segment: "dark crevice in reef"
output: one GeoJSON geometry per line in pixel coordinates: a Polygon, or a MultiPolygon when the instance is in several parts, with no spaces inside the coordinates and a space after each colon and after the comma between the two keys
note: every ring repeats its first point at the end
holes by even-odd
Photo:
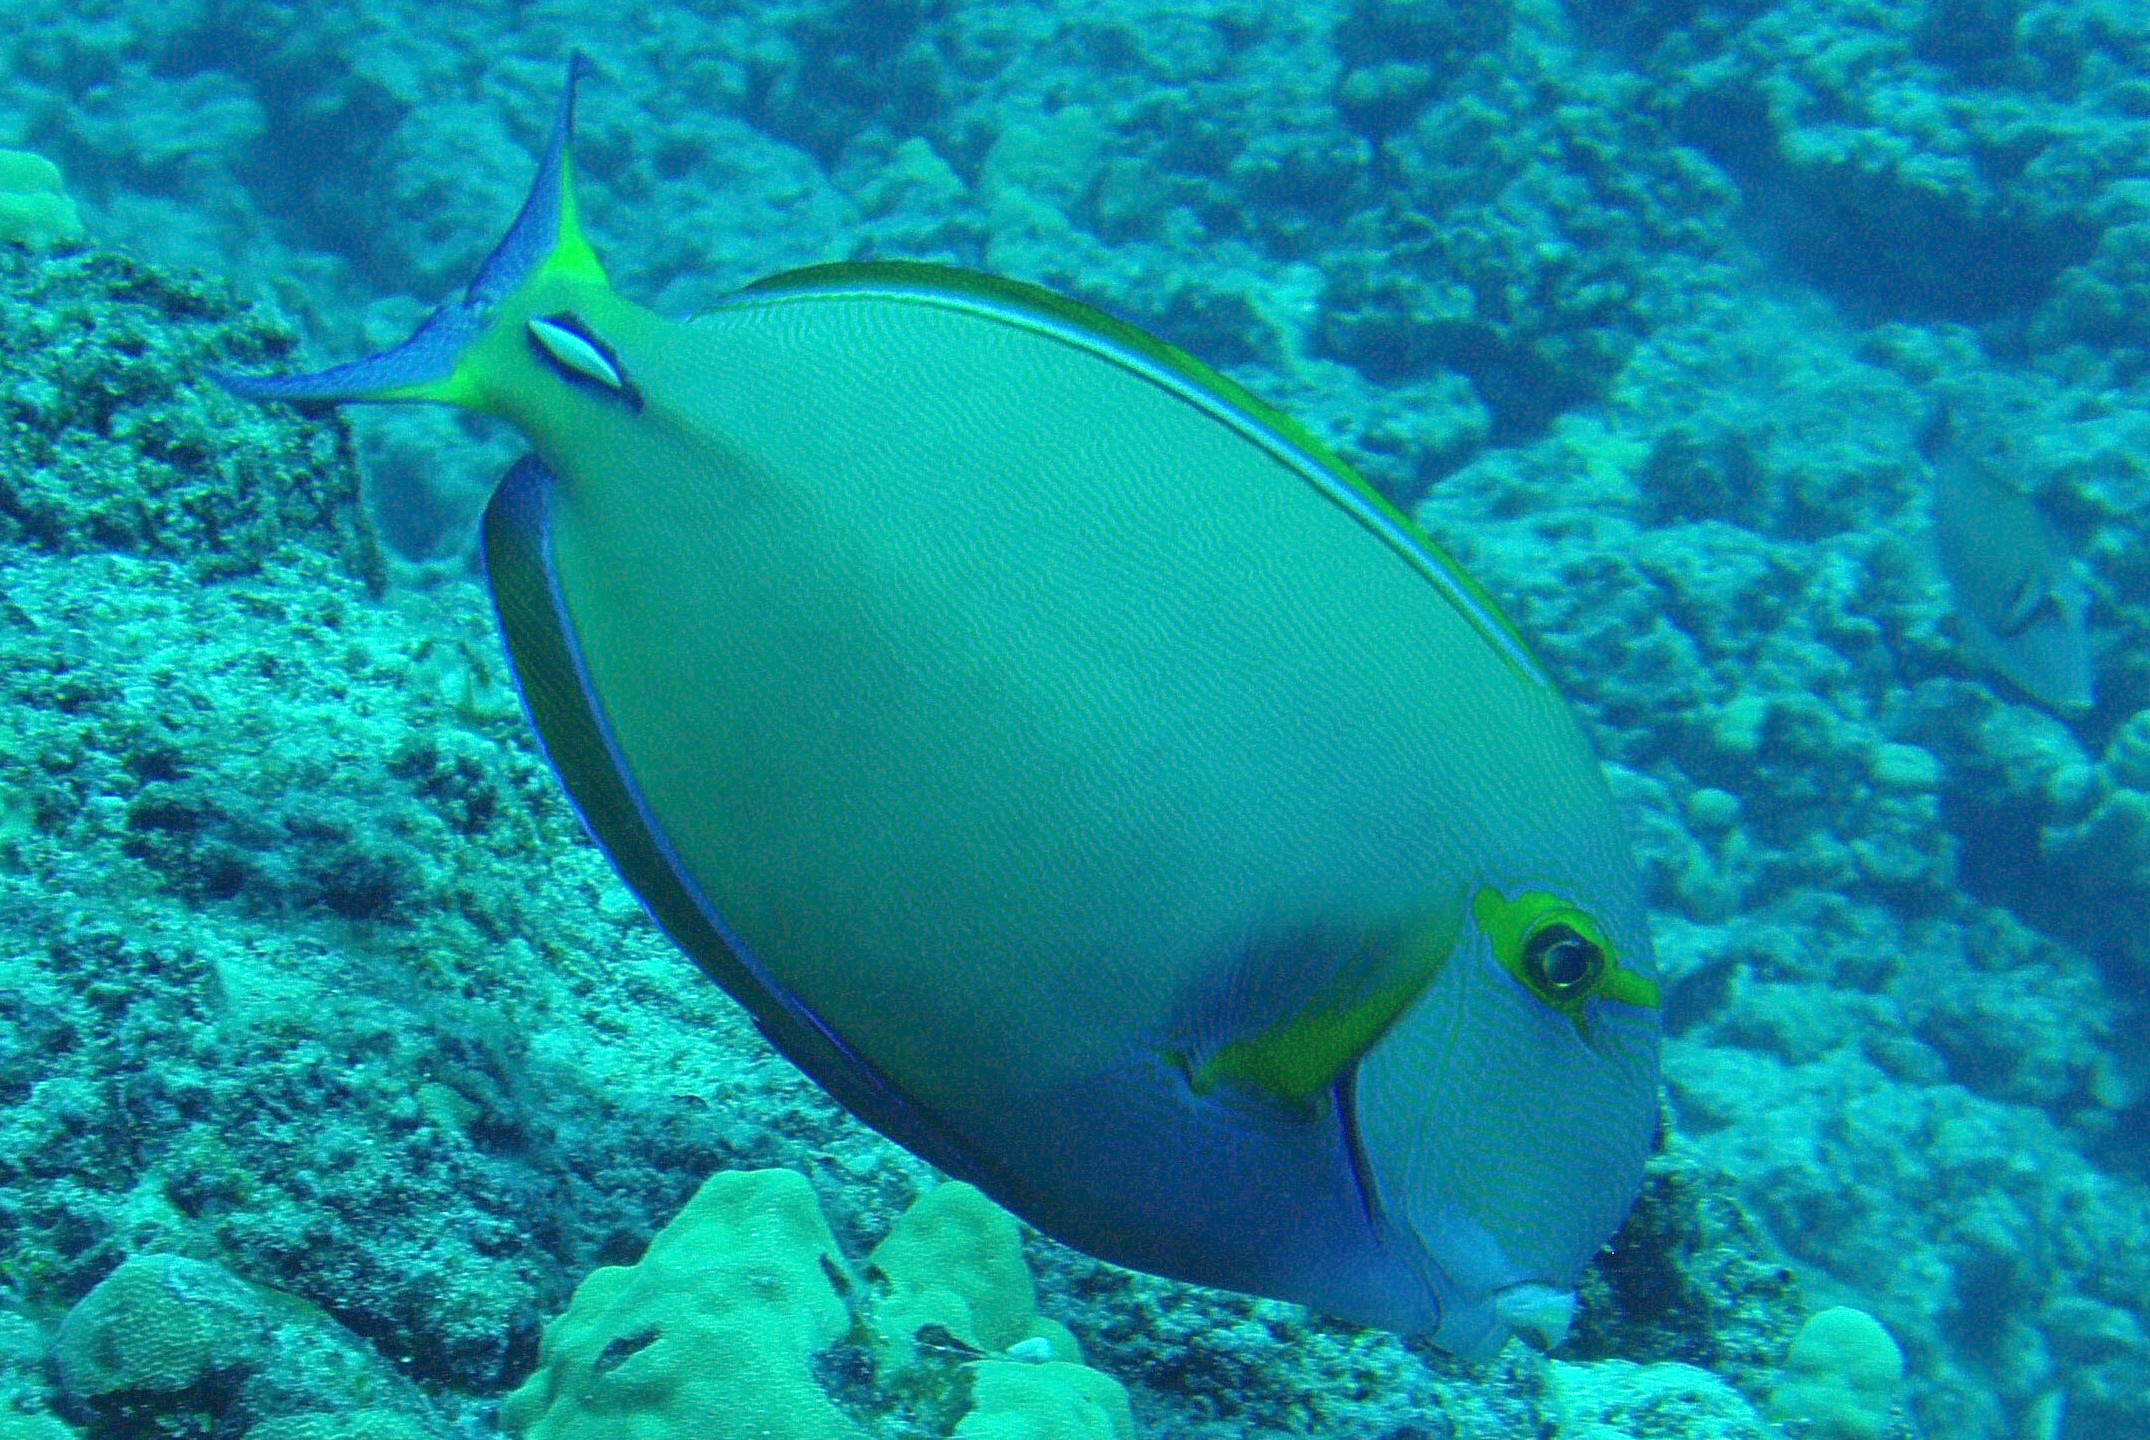
{"type": "Polygon", "coordinates": [[[1799,166],[1788,161],[1763,97],[1744,87],[1689,96],[1675,118],[1676,134],[1722,166],[1742,188],[1752,238],[1786,267],[1873,321],[1988,323],[2027,313],[2045,300],[2059,274],[2093,254],[2100,228],[2078,214],[2035,214],[2024,202],[2001,195],[1985,206],[1970,205],[1962,196],[1924,190],[1893,170],[1867,170],[1848,155],[1842,163],[1799,166]]]}
{"type": "Polygon", "coordinates": [[[370,181],[384,172],[384,156],[408,108],[384,87],[357,74],[350,61],[310,28],[305,8],[211,5],[200,24],[176,40],[160,60],[160,69],[176,76],[221,70],[245,82],[265,114],[264,142],[250,147],[239,171],[264,213],[295,218],[301,244],[349,259],[377,282],[395,278],[368,265],[381,230],[382,195],[370,181]]]}

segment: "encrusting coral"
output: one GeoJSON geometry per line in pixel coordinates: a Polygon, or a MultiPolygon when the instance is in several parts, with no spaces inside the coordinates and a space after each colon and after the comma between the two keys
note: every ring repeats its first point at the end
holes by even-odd
{"type": "MultiPolygon", "coordinates": [[[[952,1433],[964,1440],[1134,1440],[1133,1414],[1120,1383],[1079,1363],[1080,1349],[1065,1327],[1035,1315],[1033,1286],[1015,1220],[972,1187],[952,1181],[931,1191],[900,1219],[867,1263],[878,1290],[863,1286],[839,1250],[807,1181],[794,1171],[725,1171],[709,1179],[634,1266],[600,1268],[579,1286],[566,1312],[545,1328],[537,1371],[500,1406],[502,1430],[532,1440],[861,1440],[862,1423],[832,1399],[817,1358],[856,1336],[878,1360],[876,1381],[897,1380],[909,1399],[934,1390],[926,1414],[962,1410],[952,1433]]],[[[844,1396],[869,1413],[900,1403],[870,1389],[844,1396]]]]}
{"type": "Polygon", "coordinates": [[[855,1287],[808,1182],[794,1171],[721,1172],[707,1181],[634,1266],[600,1268],[579,1285],[566,1312],[545,1329],[537,1371],[502,1403],[502,1430],[532,1440],[656,1440],[693,1435],[706,1440],[857,1440],[860,1432],[817,1386],[809,1360],[841,1339],[853,1323],[842,1292],[855,1287]]]}
{"type": "Polygon", "coordinates": [[[989,1360],[976,1366],[973,1410],[956,1426],[956,1440],[1135,1440],[1134,1422],[1125,1389],[1110,1377],[1081,1365],[1058,1360],[1037,1364],[989,1360]]]}

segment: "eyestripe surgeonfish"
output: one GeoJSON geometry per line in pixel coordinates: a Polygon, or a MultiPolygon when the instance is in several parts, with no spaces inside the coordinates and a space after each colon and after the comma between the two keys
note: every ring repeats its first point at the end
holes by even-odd
{"type": "Polygon", "coordinates": [[[830,264],[759,281],[691,321],[666,320],[614,294],[579,224],[569,156],[577,61],[532,195],[471,286],[392,352],[306,377],[220,377],[237,394],[270,401],[441,401],[508,420],[536,451],[507,472],[484,518],[483,550],[502,632],[533,725],[589,829],[662,928],[749,1010],[775,1046],[871,1125],[1063,1241],[1125,1266],[1305,1304],[1482,1355],[1516,1332],[1557,1339],[1580,1271],[1631,1206],[1657,1124],[1658,982],[1624,825],[1579,727],[1532,652],[1482,588],[1309,433],[1173,347],[1033,286],[920,263],[830,264]]]}
{"type": "Polygon", "coordinates": [[[2094,656],[2085,618],[2088,599],[2071,560],[2036,505],[2002,470],[2009,455],[2006,440],[1988,423],[1962,417],[1944,406],[1922,441],[1932,468],[1931,549],[1948,586],[1969,649],[2038,703],[2065,713],[2084,711],[2095,705],[2094,656]]]}

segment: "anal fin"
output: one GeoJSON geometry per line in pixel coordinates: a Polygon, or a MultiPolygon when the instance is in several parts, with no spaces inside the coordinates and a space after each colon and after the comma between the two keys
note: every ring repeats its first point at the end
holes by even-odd
{"type": "Polygon", "coordinates": [[[958,1138],[882,1076],[794,994],[774,981],[691,883],[639,797],[608,732],[554,579],[549,554],[549,513],[556,480],[539,459],[526,456],[505,475],[486,512],[483,528],[484,555],[499,622],[528,716],[589,832],[660,927],[698,966],[744,1006],[772,1045],[861,1119],[948,1173],[992,1189],[986,1168],[958,1138]]]}

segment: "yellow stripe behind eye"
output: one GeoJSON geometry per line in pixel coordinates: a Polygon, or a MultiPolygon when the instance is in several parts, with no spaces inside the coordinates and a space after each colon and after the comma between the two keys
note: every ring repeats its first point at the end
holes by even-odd
{"type": "Polygon", "coordinates": [[[1661,991],[1658,982],[1636,972],[1614,966],[1608,972],[1598,991],[1598,997],[1641,1008],[1661,1009],[1661,991]]]}

